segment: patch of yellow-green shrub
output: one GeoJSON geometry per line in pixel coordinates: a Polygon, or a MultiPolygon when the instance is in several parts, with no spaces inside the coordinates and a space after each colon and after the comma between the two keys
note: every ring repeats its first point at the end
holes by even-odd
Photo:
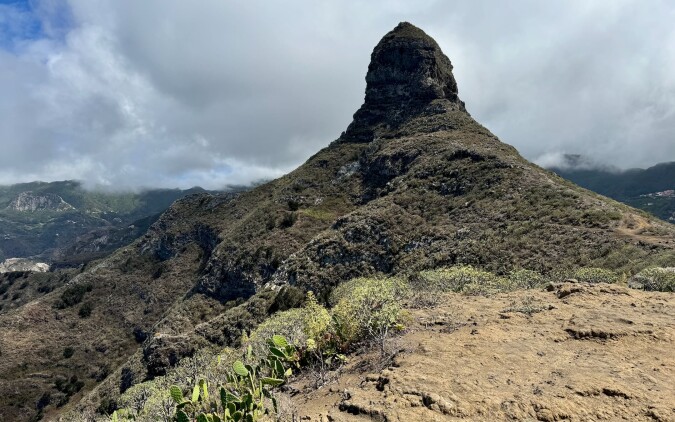
{"type": "Polygon", "coordinates": [[[328,332],[331,328],[332,317],[326,308],[319,304],[313,294],[309,292],[304,307],[291,309],[274,314],[261,324],[253,331],[248,339],[248,343],[258,352],[267,348],[266,341],[274,335],[280,335],[286,338],[292,344],[299,347],[304,347],[309,340],[316,342],[328,332]]]}
{"type": "Polygon", "coordinates": [[[504,291],[512,290],[512,283],[509,279],[498,276],[492,273],[475,268],[469,265],[459,265],[451,267],[425,271],[421,272],[419,276],[419,282],[415,289],[423,289],[433,292],[454,292],[475,295],[486,295],[504,291]]]}
{"type": "Polygon", "coordinates": [[[628,286],[635,288],[650,291],[675,292],[675,267],[652,267],[643,270],[631,278],[628,286]]]}
{"type": "Polygon", "coordinates": [[[284,336],[291,344],[298,345],[304,344],[308,338],[305,329],[305,315],[306,313],[304,308],[295,308],[284,311],[275,313],[253,330],[245,343],[250,344],[256,352],[266,349],[266,340],[275,334],[284,336]]]}
{"type": "Polygon", "coordinates": [[[338,336],[345,345],[354,344],[362,339],[369,338],[381,339],[386,336],[390,329],[398,326],[402,313],[402,299],[409,294],[409,285],[405,280],[398,278],[357,278],[339,285],[333,292],[330,300],[333,305],[332,313],[338,336]]]}
{"type": "Polygon", "coordinates": [[[511,272],[508,277],[509,283],[510,281],[512,289],[527,289],[536,288],[544,285],[547,281],[545,277],[541,274],[535,271],[524,269],[520,269],[511,272]]]}
{"type": "Polygon", "coordinates": [[[573,273],[572,278],[576,279],[577,281],[589,283],[607,283],[611,284],[616,283],[621,280],[621,276],[613,271],[601,268],[588,267],[578,269],[573,273]]]}

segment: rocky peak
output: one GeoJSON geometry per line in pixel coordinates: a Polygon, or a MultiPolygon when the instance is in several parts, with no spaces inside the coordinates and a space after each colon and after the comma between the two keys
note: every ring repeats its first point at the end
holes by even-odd
{"type": "Polygon", "coordinates": [[[366,78],[367,85],[364,103],[354,116],[354,120],[342,137],[346,141],[371,141],[379,128],[386,129],[396,128],[411,118],[424,112],[432,111],[429,106],[440,99],[446,106],[435,107],[436,112],[445,112],[448,108],[464,111],[464,103],[459,99],[457,84],[452,73],[452,64],[436,42],[422,30],[407,22],[402,22],[382,38],[373,51],[366,78]]]}

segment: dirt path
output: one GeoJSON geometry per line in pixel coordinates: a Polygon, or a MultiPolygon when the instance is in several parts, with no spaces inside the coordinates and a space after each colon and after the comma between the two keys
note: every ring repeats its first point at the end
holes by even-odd
{"type": "Polygon", "coordinates": [[[450,295],[446,304],[433,309],[414,311],[415,328],[400,338],[398,344],[409,350],[399,354],[389,368],[369,373],[363,369],[374,356],[354,357],[345,372],[336,382],[311,393],[295,396],[294,401],[303,420],[336,422],[357,420],[402,421],[500,420],[579,421],[675,421],[675,295],[668,293],[647,293],[610,285],[563,284],[550,291],[523,291],[487,298],[450,295]]]}
{"type": "Polygon", "coordinates": [[[616,233],[621,237],[628,238],[645,243],[664,246],[675,247],[675,239],[669,235],[659,235],[659,228],[647,219],[638,215],[633,214],[625,218],[616,229],[616,233]]]}

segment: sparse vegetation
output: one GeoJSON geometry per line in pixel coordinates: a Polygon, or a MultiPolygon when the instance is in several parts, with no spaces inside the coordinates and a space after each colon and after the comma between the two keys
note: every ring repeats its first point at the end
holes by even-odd
{"type": "Polygon", "coordinates": [[[531,316],[536,313],[549,309],[549,306],[536,300],[533,296],[526,296],[522,301],[518,302],[512,302],[510,306],[503,311],[506,312],[515,312],[522,313],[526,315],[531,316]]]}

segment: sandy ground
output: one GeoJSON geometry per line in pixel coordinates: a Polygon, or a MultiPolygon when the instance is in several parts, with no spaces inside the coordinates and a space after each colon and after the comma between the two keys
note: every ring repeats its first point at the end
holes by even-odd
{"type": "Polygon", "coordinates": [[[521,291],[487,298],[449,295],[443,304],[433,308],[412,310],[414,321],[409,331],[392,343],[398,352],[389,367],[377,371],[372,364],[380,357],[374,352],[353,357],[336,380],[315,391],[297,394],[292,400],[301,421],[353,421],[366,420],[389,421],[515,420],[522,421],[675,421],[675,294],[642,292],[615,285],[566,284],[549,286],[549,291],[521,291]]]}

